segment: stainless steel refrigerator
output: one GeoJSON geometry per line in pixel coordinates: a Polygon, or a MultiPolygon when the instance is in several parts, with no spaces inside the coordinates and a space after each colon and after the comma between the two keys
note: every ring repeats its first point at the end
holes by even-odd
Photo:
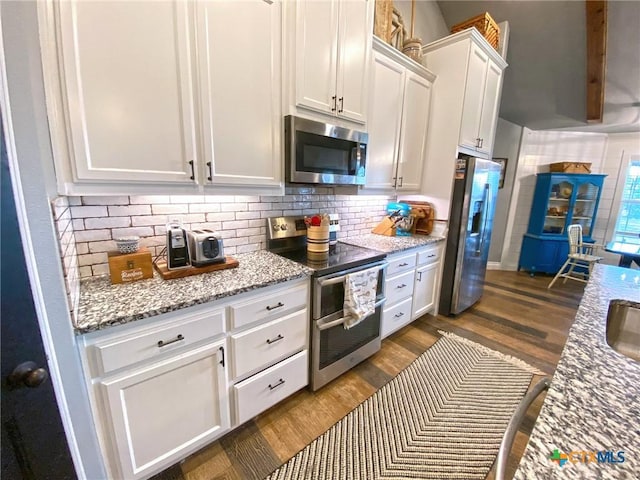
{"type": "Polygon", "coordinates": [[[450,214],[439,309],[439,313],[447,315],[455,315],[470,307],[482,297],[485,275],[501,169],[501,165],[495,162],[460,154],[457,160],[450,214]]]}

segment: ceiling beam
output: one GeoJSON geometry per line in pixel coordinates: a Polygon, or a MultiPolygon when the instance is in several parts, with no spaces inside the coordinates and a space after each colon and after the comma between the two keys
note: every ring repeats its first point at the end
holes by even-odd
{"type": "Polygon", "coordinates": [[[607,0],[586,0],[587,61],[587,123],[602,123],[603,119],[604,93],[606,62],[607,30],[607,0]]]}

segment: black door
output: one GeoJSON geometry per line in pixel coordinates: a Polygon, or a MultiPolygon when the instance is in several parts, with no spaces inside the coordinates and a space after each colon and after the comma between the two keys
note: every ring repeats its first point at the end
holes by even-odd
{"type": "Polygon", "coordinates": [[[47,371],[47,363],[33,301],[23,253],[9,172],[4,132],[0,124],[1,146],[1,247],[0,269],[1,309],[0,315],[1,331],[1,454],[2,470],[0,476],[4,479],[72,479],[76,477],[53,390],[47,371]]]}

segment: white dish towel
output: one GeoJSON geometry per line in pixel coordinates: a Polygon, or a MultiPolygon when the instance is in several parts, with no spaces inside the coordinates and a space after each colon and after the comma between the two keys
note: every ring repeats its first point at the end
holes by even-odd
{"type": "Polygon", "coordinates": [[[374,313],[379,270],[378,266],[369,269],[346,275],[344,282],[344,304],[343,309],[345,318],[344,325],[344,329],[349,329],[356,325],[369,316],[374,313]]]}

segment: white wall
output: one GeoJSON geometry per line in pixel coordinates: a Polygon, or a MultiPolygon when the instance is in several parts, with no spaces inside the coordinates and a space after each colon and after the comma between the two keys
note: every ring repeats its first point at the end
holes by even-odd
{"type": "MultiPolygon", "coordinates": [[[[534,131],[524,128],[517,169],[515,177],[502,258],[502,268],[506,270],[517,270],[523,235],[527,230],[535,186],[536,174],[549,171],[546,165],[557,162],[587,162],[592,164],[591,173],[602,173],[603,161],[607,144],[607,134],[551,131],[534,131]]],[[[592,237],[600,244],[605,238],[605,230],[597,219],[592,237]]]]}
{"type": "Polygon", "coordinates": [[[501,262],[508,215],[520,147],[520,142],[523,131],[523,127],[499,118],[497,125],[494,145],[493,158],[508,158],[503,187],[498,190],[498,196],[496,206],[493,229],[489,253],[489,262],[501,262]]]}
{"type": "MultiPolygon", "coordinates": [[[[449,35],[449,31],[447,27],[437,2],[432,0],[420,0],[416,2],[415,14],[414,35],[422,40],[423,45],[434,41],[449,35]]],[[[411,31],[411,0],[394,0],[394,5],[402,15],[408,37],[411,31]]]]}

